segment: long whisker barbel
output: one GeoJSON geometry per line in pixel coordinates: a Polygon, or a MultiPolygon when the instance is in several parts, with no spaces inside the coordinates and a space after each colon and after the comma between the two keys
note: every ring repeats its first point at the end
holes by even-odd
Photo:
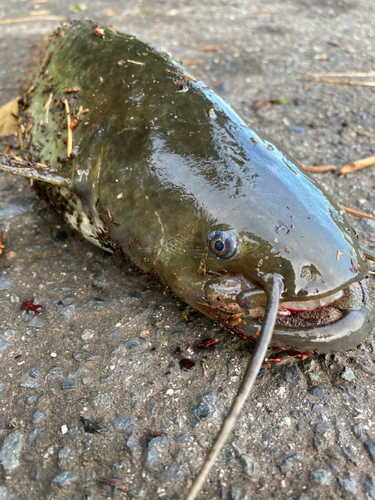
{"type": "Polygon", "coordinates": [[[188,494],[185,500],[192,500],[196,499],[218,455],[232,431],[241,410],[253,386],[262,364],[272,337],[274,327],[278,311],[280,296],[283,286],[281,275],[270,275],[266,284],[267,300],[265,318],[258,337],[252,357],[249,362],[243,379],[236,396],[220,430],[205,461],[188,494]]]}

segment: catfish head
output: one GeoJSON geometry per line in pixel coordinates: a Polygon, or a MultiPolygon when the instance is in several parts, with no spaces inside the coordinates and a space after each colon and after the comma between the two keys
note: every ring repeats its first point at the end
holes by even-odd
{"type": "MultiPolygon", "coordinates": [[[[345,350],[357,347],[368,335],[374,322],[374,312],[368,296],[366,281],[368,265],[353,229],[348,224],[343,210],[299,165],[272,142],[255,132],[219,98],[206,91],[215,120],[207,121],[204,138],[199,141],[200,152],[194,145],[191,149],[196,158],[190,156],[189,163],[198,165],[193,181],[185,186],[185,197],[194,197],[195,206],[186,229],[186,239],[190,239],[190,252],[194,257],[194,261],[186,254],[176,273],[179,278],[178,295],[185,295],[185,300],[241,337],[247,339],[256,338],[264,321],[267,298],[267,283],[272,276],[281,276],[282,284],[272,344],[279,347],[320,353],[345,350]]],[[[162,161],[168,162],[167,147],[162,161]]]]}

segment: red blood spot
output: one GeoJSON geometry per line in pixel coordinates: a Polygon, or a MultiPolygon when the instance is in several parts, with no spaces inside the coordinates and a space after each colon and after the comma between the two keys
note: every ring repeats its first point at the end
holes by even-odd
{"type": "Polygon", "coordinates": [[[163,433],[159,432],[154,432],[154,436],[156,437],[160,437],[164,435],[163,433]]]}
{"type": "Polygon", "coordinates": [[[192,369],[195,365],[195,363],[191,360],[185,358],[185,359],[180,360],[180,364],[181,368],[185,371],[188,371],[192,369]]]}
{"type": "Polygon", "coordinates": [[[202,343],[200,343],[195,346],[198,350],[201,350],[209,348],[211,346],[212,346],[218,342],[218,339],[216,338],[209,338],[211,339],[207,339],[202,343]]]}
{"type": "Polygon", "coordinates": [[[281,353],[279,353],[273,357],[268,358],[269,360],[270,361],[278,363],[285,360],[293,358],[297,358],[302,360],[306,359],[309,355],[309,353],[302,352],[290,350],[286,350],[281,353]]]}
{"type": "Polygon", "coordinates": [[[28,310],[32,311],[36,314],[41,314],[43,311],[43,306],[40,304],[34,304],[34,300],[26,299],[21,303],[20,310],[28,310]]]}

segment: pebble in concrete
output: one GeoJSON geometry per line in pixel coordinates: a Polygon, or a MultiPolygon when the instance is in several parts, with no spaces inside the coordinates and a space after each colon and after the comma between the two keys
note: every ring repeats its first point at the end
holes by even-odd
{"type": "Polygon", "coordinates": [[[134,489],[129,491],[129,496],[133,498],[142,498],[144,494],[144,490],[136,490],[134,489]]]}
{"type": "Polygon", "coordinates": [[[373,462],[375,462],[375,440],[369,440],[364,443],[364,444],[367,450],[368,451],[373,462]]]}
{"type": "Polygon", "coordinates": [[[249,497],[248,496],[244,487],[235,485],[231,487],[231,497],[230,495],[231,500],[248,500],[249,497]]]}
{"type": "Polygon", "coordinates": [[[315,396],[322,396],[326,394],[326,390],[323,387],[319,386],[314,386],[309,390],[310,394],[311,394],[315,396]]]}
{"type": "Polygon", "coordinates": [[[175,480],[181,478],[182,474],[183,474],[182,471],[177,468],[176,467],[167,465],[164,469],[168,477],[168,479],[173,480],[175,480]]]}
{"type": "Polygon", "coordinates": [[[31,405],[37,401],[37,395],[35,394],[32,395],[26,398],[26,403],[29,405],[31,405]]]}
{"type": "Polygon", "coordinates": [[[125,449],[129,451],[130,452],[132,456],[134,456],[136,452],[138,447],[137,444],[134,434],[131,434],[128,439],[125,445],[125,449]]]}
{"type": "Polygon", "coordinates": [[[355,494],[357,491],[357,485],[355,480],[353,479],[344,479],[338,478],[338,481],[340,485],[344,490],[349,492],[350,493],[355,494]]]}
{"type": "Polygon", "coordinates": [[[45,415],[42,411],[38,410],[36,410],[33,415],[33,420],[31,421],[35,424],[38,423],[44,419],[45,415]]]}
{"type": "Polygon", "coordinates": [[[42,426],[41,428],[37,428],[30,432],[30,433],[28,436],[28,441],[29,443],[33,443],[35,441],[37,441],[37,443],[42,436],[44,431],[44,429],[42,426]]]}
{"type": "Polygon", "coordinates": [[[0,500],[7,500],[7,490],[5,486],[0,486],[0,500]]]}
{"type": "Polygon", "coordinates": [[[4,276],[0,276],[0,291],[6,290],[15,286],[16,285],[15,281],[11,279],[4,276]]]}
{"type": "Polygon", "coordinates": [[[82,340],[86,341],[92,339],[95,333],[94,331],[90,330],[84,330],[83,334],[81,336],[82,340]]]}
{"type": "Polygon", "coordinates": [[[34,378],[38,378],[40,375],[40,370],[38,366],[37,365],[33,365],[30,369],[29,371],[29,375],[34,378]]]}
{"type": "Polygon", "coordinates": [[[364,478],[364,482],[363,485],[366,493],[369,498],[374,499],[375,499],[375,486],[372,478],[371,475],[367,474],[364,478]]]}
{"type": "Polygon", "coordinates": [[[57,485],[61,487],[63,487],[68,484],[77,480],[78,476],[68,471],[64,471],[56,476],[51,481],[52,485],[57,485]]]}
{"type": "Polygon", "coordinates": [[[70,448],[67,446],[65,446],[59,450],[58,454],[58,458],[60,459],[64,459],[68,457],[70,452],[70,448]]]}
{"type": "Polygon", "coordinates": [[[147,446],[146,457],[146,464],[145,464],[147,468],[152,468],[161,462],[162,456],[165,451],[167,443],[167,437],[164,435],[158,436],[150,440],[147,446]]]}
{"type": "Polygon", "coordinates": [[[21,383],[20,386],[21,387],[31,388],[34,389],[39,387],[39,384],[37,382],[29,380],[25,380],[27,381],[21,383]]]}
{"type": "Polygon", "coordinates": [[[134,422],[131,416],[125,415],[119,415],[113,420],[113,424],[116,430],[117,429],[121,429],[125,430],[129,432],[132,432],[135,428],[134,422]]]}
{"type": "Polygon", "coordinates": [[[19,466],[19,458],[21,451],[22,446],[23,436],[18,430],[14,430],[10,435],[5,438],[3,445],[0,452],[0,462],[3,466],[6,471],[11,471],[19,466]]]}
{"type": "Polygon", "coordinates": [[[281,374],[285,381],[286,381],[294,386],[298,386],[302,388],[306,387],[305,386],[302,376],[299,370],[296,365],[289,365],[284,367],[281,371],[281,374]]]}
{"type": "Polygon", "coordinates": [[[203,420],[210,420],[215,418],[219,415],[215,405],[216,399],[215,395],[211,392],[199,397],[199,402],[197,406],[192,409],[192,411],[195,415],[194,420],[193,418],[193,423],[195,427],[203,420]]]}
{"type": "Polygon", "coordinates": [[[75,380],[73,379],[68,379],[64,381],[63,381],[61,385],[62,389],[70,389],[74,387],[75,385],[75,380]]]}
{"type": "Polygon", "coordinates": [[[246,454],[241,454],[240,458],[243,464],[243,469],[244,473],[250,477],[254,476],[255,472],[256,465],[252,457],[246,454]]]}
{"type": "Polygon", "coordinates": [[[15,340],[21,340],[21,336],[17,330],[15,329],[8,329],[4,331],[4,335],[15,340]]]}
{"type": "Polygon", "coordinates": [[[0,338],[0,352],[4,352],[7,347],[9,347],[11,344],[6,341],[6,340],[1,337],[0,338]]]}
{"type": "Polygon", "coordinates": [[[315,483],[324,486],[329,486],[331,483],[333,478],[332,473],[323,469],[317,469],[319,470],[312,471],[310,474],[310,480],[315,483]]]}
{"type": "Polygon", "coordinates": [[[345,368],[344,372],[340,375],[340,379],[341,378],[349,382],[352,381],[355,377],[354,373],[353,372],[349,367],[345,367],[345,368]]]}

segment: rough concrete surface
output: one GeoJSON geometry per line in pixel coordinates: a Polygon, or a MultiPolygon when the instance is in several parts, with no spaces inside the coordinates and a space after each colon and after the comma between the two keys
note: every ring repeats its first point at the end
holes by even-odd
{"type": "MultiPolygon", "coordinates": [[[[233,399],[252,348],[181,302],[161,285],[146,279],[136,268],[118,260],[86,242],[39,201],[26,180],[2,173],[0,177],[0,209],[5,248],[0,258],[0,499],[103,499],[108,498],[183,499],[233,399]],[[41,304],[44,312],[34,316],[19,308],[25,298],[41,304]],[[214,347],[200,352],[193,346],[210,336],[220,339],[214,347]],[[195,361],[194,369],[183,371],[178,361],[184,357],[195,361]]],[[[39,36],[51,32],[58,23],[46,20],[2,23],[45,11],[45,15],[85,17],[105,22],[164,49],[223,96],[252,123],[277,141],[302,163],[343,165],[349,161],[375,154],[374,137],[357,133],[375,131],[373,107],[375,88],[311,82],[300,79],[314,73],[375,71],[375,4],[370,0],[272,0],[265,2],[205,1],[88,1],[86,11],[75,14],[69,9],[74,3],[0,0],[0,104],[16,96],[39,36]],[[255,112],[252,104],[261,98],[289,99],[290,104],[269,104],[255,112]],[[199,50],[206,45],[216,46],[216,51],[199,50]]],[[[375,499],[375,340],[373,336],[360,349],[346,353],[267,363],[199,499],[375,499]]],[[[330,173],[316,175],[327,190],[345,205],[372,214],[375,209],[375,166],[340,178],[330,173]]],[[[374,221],[348,216],[364,245],[375,247],[374,221]]]]}

